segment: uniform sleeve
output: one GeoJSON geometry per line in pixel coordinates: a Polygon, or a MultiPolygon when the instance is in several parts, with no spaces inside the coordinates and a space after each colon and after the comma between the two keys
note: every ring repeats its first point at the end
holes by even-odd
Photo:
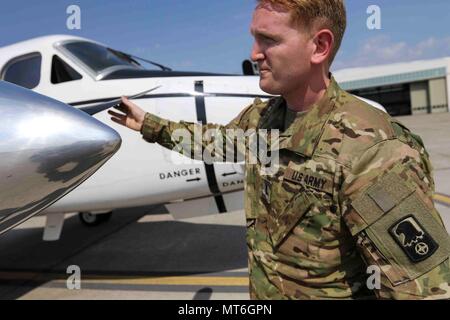
{"type": "Polygon", "coordinates": [[[260,100],[256,99],[254,103],[244,109],[239,115],[226,125],[210,124],[203,125],[198,123],[188,122],[183,121],[175,122],[162,118],[150,113],[146,113],[141,133],[147,142],[155,142],[166,148],[180,153],[194,159],[205,161],[205,156],[213,158],[212,161],[227,162],[239,162],[244,160],[245,149],[245,145],[243,137],[244,132],[248,127],[248,123],[246,116],[260,100]]]}
{"type": "Polygon", "coordinates": [[[368,280],[365,285],[374,290],[378,298],[385,299],[450,299],[450,272],[449,267],[450,239],[442,220],[433,203],[432,197],[434,186],[431,167],[428,155],[423,147],[416,143],[417,149],[398,139],[393,139],[381,142],[368,149],[363,155],[354,160],[352,167],[344,169],[343,184],[340,193],[342,216],[351,233],[355,237],[358,250],[367,266],[368,280]]]}

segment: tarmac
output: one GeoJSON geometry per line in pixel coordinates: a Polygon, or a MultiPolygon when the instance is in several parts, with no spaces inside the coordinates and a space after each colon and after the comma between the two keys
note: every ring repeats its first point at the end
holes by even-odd
{"type": "MultiPolygon", "coordinates": [[[[176,221],[167,212],[163,205],[114,211],[111,221],[96,227],[87,227],[81,224],[76,214],[67,214],[61,240],[54,242],[43,242],[42,235],[46,217],[38,216],[31,219],[0,237],[0,299],[123,299],[168,300],[249,299],[247,257],[245,238],[245,220],[243,210],[222,214],[199,217],[176,221]],[[70,270],[73,266],[80,271],[80,287],[75,286],[74,275],[70,270]]],[[[436,186],[435,204],[450,231],[450,113],[401,117],[400,121],[423,138],[433,164],[436,186]]]]}

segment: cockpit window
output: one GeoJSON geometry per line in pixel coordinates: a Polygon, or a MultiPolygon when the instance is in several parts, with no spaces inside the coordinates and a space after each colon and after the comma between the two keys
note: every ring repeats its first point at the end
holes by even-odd
{"type": "Polygon", "coordinates": [[[10,61],[2,72],[2,79],[9,82],[13,83],[26,88],[32,89],[39,85],[41,73],[41,66],[42,58],[40,53],[31,53],[14,59],[10,61]]]}
{"type": "Polygon", "coordinates": [[[97,75],[101,74],[108,71],[107,69],[119,69],[124,68],[141,69],[141,66],[137,62],[125,55],[119,52],[95,43],[84,41],[71,41],[61,46],[74,56],[97,75]]]}
{"type": "Polygon", "coordinates": [[[52,59],[51,79],[51,83],[56,84],[71,81],[78,80],[82,78],[82,76],[70,66],[66,63],[59,57],[55,54],[52,59]]]}

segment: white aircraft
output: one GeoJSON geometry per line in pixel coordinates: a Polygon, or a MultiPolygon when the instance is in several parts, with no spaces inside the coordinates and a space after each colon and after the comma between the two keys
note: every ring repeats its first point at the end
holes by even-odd
{"type": "Polygon", "coordinates": [[[193,122],[226,124],[257,97],[264,99],[272,97],[259,89],[259,77],[173,71],[157,63],[132,56],[91,40],[65,35],[56,35],[36,38],[0,48],[0,78],[61,101],[87,112],[119,133],[123,142],[119,151],[89,179],[72,192],[44,211],[48,218],[43,240],[55,240],[59,238],[64,219],[64,213],[78,212],[82,221],[88,225],[96,225],[109,219],[113,209],[163,203],[172,215],[177,218],[236,210],[243,207],[243,170],[241,164],[221,163],[210,165],[195,160],[180,166],[183,156],[170,151],[158,145],[145,142],[139,134],[112,122],[103,104],[124,95],[129,96],[159,86],[155,91],[139,96],[137,102],[144,110],[175,121],[183,120],[193,122]],[[152,65],[153,69],[144,68],[144,64],[152,65]]]}

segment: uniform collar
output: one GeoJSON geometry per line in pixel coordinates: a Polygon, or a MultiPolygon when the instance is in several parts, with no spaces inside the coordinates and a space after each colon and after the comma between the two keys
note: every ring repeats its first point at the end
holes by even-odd
{"type": "MultiPolygon", "coordinates": [[[[279,146],[279,150],[286,149],[301,154],[307,157],[311,157],[313,155],[322,134],[325,125],[330,116],[332,110],[334,110],[339,93],[341,89],[340,88],[332,76],[330,83],[323,97],[311,107],[311,109],[303,116],[295,120],[287,130],[280,133],[279,146]]],[[[278,98],[267,112],[265,122],[266,125],[268,120],[267,120],[280,113],[282,103],[285,103],[283,98],[278,98]]]]}

